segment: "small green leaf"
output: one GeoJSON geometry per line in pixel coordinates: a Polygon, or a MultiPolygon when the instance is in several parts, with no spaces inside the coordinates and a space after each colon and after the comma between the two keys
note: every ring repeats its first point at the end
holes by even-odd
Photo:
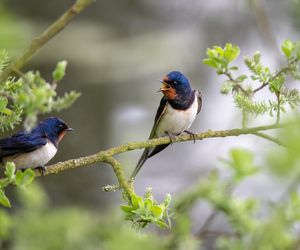
{"type": "Polygon", "coordinates": [[[171,194],[167,193],[164,200],[164,205],[166,208],[169,207],[169,206],[171,202],[171,194]]]}
{"type": "Polygon", "coordinates": [[[240,50],[238,46],[235,46],[229,43],[227,43],[224,49],[224,57],[228,62],[229,63],[235,60],[238,56],[240,54],[240,50]]]}
{"type": "Polygon", "coordinates": [[[5,110],[8,103],[8,99],[5,97],[0,97],[0,112],[4,112],[2,111],[5,110]]]}
{"type": "Polygon", "coordinates": [[[235,81],[242,82],[246,79],[247,79],[247,76],[245,75],[241,75],[235,79],[237,80],[235,81]]]}
{"type": "Polygon", "coordinates": [[[239,69],[237,66],[232,66],[228,69],[230,70],[234,70],[235,71],[239,69]]]}
{"type": "Polygon", "coordinates": [[[1,188],[0,190],[0,204],[1,204],[6,207],[11,207],[10,201],[9,200],[6,196],[3,190],[1,188]]]}
{"type": "Polygon", "coordinates": [[[19,187],[24,188],[28,185],[33,181],[35,177],[35,173],[32,169],[28,168],[23,173],[21,170],[17,171],[15,180],[15,184],[19,187]]]}
{"type": "Polygon", "coordinates": [[[121,205],[121,210],[126,213],[131,213],[134,208],[130,206],[126,205],[121,205]]]}
{"type": "Polygon", "coordinates": [[[67,64],[67,61],[63,60],[65,61],[58,62],[56,67],[52,74],[53,79],[57,81],[59,81],[64,77],[67,64]]]}
{"type": "Polygon", "coordinates": [[[4,178],[0,179],[0,188],[1,188],[5,187],[11,183],[9,179],[7,178],[4,178]]]}
{"type": "Polygon", "coordinates": [[[156,220],[155,222],[159,227],[163,229],[164,228],[169,228],[169,227],[162,219],[160,220],[156,220]]]}
{"type": "Polygon", "coordinates": [[[135,195],[134,194],[131,198],[131,202],[134,208],[140,208],[143,204],[143,202],[142,197],[135,195]]]}
{"type": "Polygon", "coordinates": [[[14,163],[12,162],[7,162],[6,165],[5,174],[9,181],[10,182],[12,182],[14,180],[15,176],[15,172],[16,168],[14,163]]]}
{"type": "Polygon", "coordinates": [[[288,40],[285,40],[282,45],[281,48],[287,58],[289,58],[291,56],[293,51],[295,47],[295,45],[292,41],[288,40]]]}
{"type": "Polygon", "coordinates": [[[154,216],[159,219],[162,218],[163,212],[164,212],[164,208],[162,208],[162,207],[158,205],[154,205],[153,207],[152,205],[151,211],[154,216]]]}
{"type": "Polygon", "coordinates": [[[217,62],[211,58],[207,58],[203,60],[203,63],[211,67],[218,68],[219,68],[219,66],[217,62]]]}

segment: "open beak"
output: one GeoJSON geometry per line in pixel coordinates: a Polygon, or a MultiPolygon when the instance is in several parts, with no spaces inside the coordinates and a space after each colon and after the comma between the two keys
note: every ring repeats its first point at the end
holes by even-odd
{"type": "Polygon", "coordinates": [[[162,91],[168,91],[170,89],[170,85],[165,82],[164,80],[160,80],[160,81],[162,84],[161,89],[160,87],[160,91],[164,92],[162,91]]]}
{"type": "Polygon", "coordinates": [[[66,131],[74,131],[74,129],[72,128],[67,128],[66,131]]]}

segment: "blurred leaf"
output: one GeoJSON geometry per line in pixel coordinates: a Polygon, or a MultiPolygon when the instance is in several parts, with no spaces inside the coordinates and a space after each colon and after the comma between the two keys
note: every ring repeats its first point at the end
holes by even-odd
{"type": "Polygon", "coordinates": [[[67,61],[63,60],[65,61],[62,61],[58,62],[55,69],[52,74],[53,79],[56,81],[60,81],[65,75],[66,68],[67,64],[67,61]]]}
{"type": "Polygon", "coordinates": [[[3,190],[1,188],[0,190],[0,204],[1,204],[6,207],[11,207],[10,201],[9,200],[6,196],[3,190]]]}
{"type": "Polygon", "coordinates": [[[15,183],[18,187],[24,188],[30,184],[34,179],[35,177],[35,173],[32,169],[28,168],[23,172],[21,171],[23,170],[18,170],[16,174],[15,183]]]}
{"type": "Polygon", "coordinates": [[[5,174],[9,181],[10,182],[12,182],[15,178],[15,172],[16,168],[14,163],[12,162],[7,162],[5,168],[5,174]]]}
{"type": "Polygon", "coordinates": [[[293,42],[289,40],[285,40],[281,46],[281,48],[287,58],[288,58],[292,55],[293,49],[294,51],[295,46],[293,42]]]}

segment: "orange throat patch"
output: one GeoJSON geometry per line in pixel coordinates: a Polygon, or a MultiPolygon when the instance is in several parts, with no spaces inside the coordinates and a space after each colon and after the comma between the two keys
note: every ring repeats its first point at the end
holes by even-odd
{"type": "Polygon", "coordinates": [[[173,100],[176,98],[177,94],[175,89],[173,88],[167,88],[169,89],[162,90],[163,94],[168,98],[166,99],[173,100]]]}
{"type": "Polygon", "coordinates": [[[66,130],[62,131],[59,135],[59,141],[61,141],[65,135],[66,134],[66,130]]]}

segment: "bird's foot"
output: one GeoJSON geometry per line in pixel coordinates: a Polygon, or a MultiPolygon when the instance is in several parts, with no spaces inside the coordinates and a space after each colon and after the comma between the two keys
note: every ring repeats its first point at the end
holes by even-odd
{"type": "Polygon", "coordinates": [[[196,135],[198,135],[190,131],[186,130],[183,131],[190,135],[193,140],[194,145],[196,142],[196,135]]]}
{"type": "Polygon", "coordinates": [[[171,146],[174,142],[175,136],[177,136],[172,133],[166,132],[170,140],[170,142],[171,146]]]}
{"type": "Polygon", "coordinates": [[[35,168],[35,169],[39,170],[42,176],[45,176],[46,172],[46,167],[44,166],[39,166],[35,168]]]}

